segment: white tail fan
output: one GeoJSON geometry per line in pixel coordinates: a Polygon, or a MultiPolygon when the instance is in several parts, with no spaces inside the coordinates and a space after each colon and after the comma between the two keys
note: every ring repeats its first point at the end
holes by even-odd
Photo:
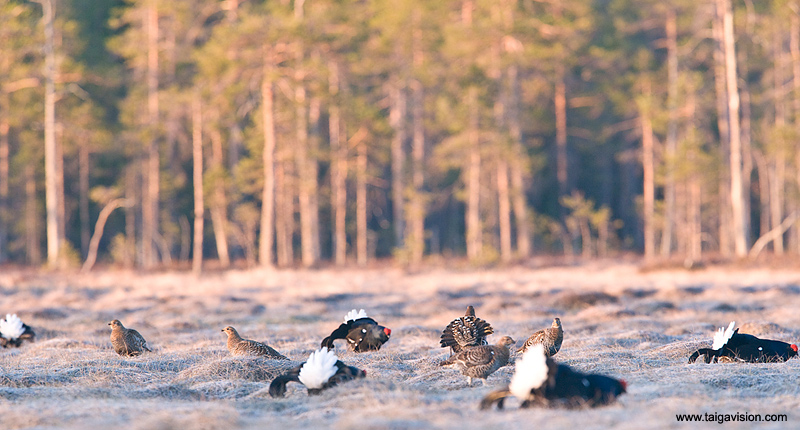
{"type": "Polygon", "coordinates": [[[15,314],[7,314],[5,320],[0,321],[0,336],[7,339],[12,340],[19,338],[23,334],[25,330],[23,326],[23,323],[19,317],[15,314]]]}
{"type": "Polygon", "coordinates": [[[352,309],[351,311],[346,314],[344,318],[344,322],[345,324],[349,321],[367,317],[367,315],[364,309],[362,309],[358,311],[355,310],[357,309],[352,309]]]}
{"type": "Polygon", "coordinates": [[[338,359],[334,352],[326,348],[322,348],[311,353],[308,359],[300,370],[298,377],[301,383],[310,389],[320,389],[337,371],[336,363],[338,359]]]}
{"type": "Polygon", "coordinates": [[[548,370],[544,348],[541,344],[535,344],[528,348],[516,365],[516,369],[509,385],[509,390],[516,398],[523,399],[527,397],[532,389],[539,388],[547,380],[548,374],[548,370]]]}
{"type": "Polygon", "coordinates": [[[713,337],[712,350],[718,350],[722,348],[734,334],[735,321],[731,321],[727,329],[720,327],[713,337]]]}

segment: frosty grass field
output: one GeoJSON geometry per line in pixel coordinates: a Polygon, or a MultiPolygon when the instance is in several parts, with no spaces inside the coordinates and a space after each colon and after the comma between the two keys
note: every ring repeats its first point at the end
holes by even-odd
{"type": "Polygon", "coordinates": [[[729,267],[714,267],[695,271],[673,270],[641,271],[637,265],[622,262],[604,261],[569,266],[530,268],[518,267],[481,270],[430,269],[411,274],[395,268],[208,272],[199,278],[177,273],[98,272],[90,275],[0,271],[0,313],[16,313],[37,332],[36,342],[0,351],[0,428],[140,429],[333,428],[341,429],[604,428],[800,428],[800,359],[780,364],[686,364],[690,352],[709,345],[714,330],[735,320],[740,331],[793,343],[800,341],[800,270],[729,267]],[[486,393],[508,383],[514,366],[506,366],[490,377],[486,386],[467,387],[466,380],[457,370],[437,366],[449,353],[438,345],[441,329],[470,305],[496,329],[489,342],[509,334],[520,345],[534,330],[548,326],[554,317],[561,317],[565,332],[563,346],[555,359],[583,371],[603,373],[627,380],[628,390],[615,405],[591,410],[518,409],[518,400],[508,400],[505,410],[480,411],[477,404],[486,393]],[[352,308],[361,308],[392,331],[391,339],[377,352],[354,354],[339,340],[335,351],[344,362],[367,370],[367,376],[309,398],[300,384],[289,384],[286,398],[274,400],[267,395],[270,379],[306,358],[352,308]],[[229,356],[222,327],[234,325],[243,337],[264,341],[292,359],[290,363],[229,356]],[[120,358],[110,347],[108,322],[116,318],[143,335],[154,352],[135,358],[120,358]],[[678,423],[675,414],[787,414],[788,423],[678,423]]]}

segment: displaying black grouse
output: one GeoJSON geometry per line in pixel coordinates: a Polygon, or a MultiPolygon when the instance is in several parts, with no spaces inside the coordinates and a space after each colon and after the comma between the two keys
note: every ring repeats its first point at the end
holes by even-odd
{"type": "Polygon", "coordinates": [[[366,371],[345,364],[339,360],[333,351],[323,347],[316,351],[312,352],[306,362],[282,375],[275,378],[271,383],[269,389],[270,396],[274,398],[284,397],[286,390],[286,383],[291,382],[297,382],[303,384],[307,389],[308,395],[318,394],[323,390],[351,380],[366,377],[366,371]]]}
{"type": "Polygon", "coordinates": [[[486,337],[493,333],[493,328],[489,323],[482,319],[475,316],[475,312],[473,306],[468,306],[466,311],[465,316],[457,318],[449,323],[442,333],[440,343],[441,347],[451,347],[451,353],[456,354],[469,347],[487,345],[486,337]]]}
{"type": "Polygon", "coordinates": [[[701,348],[690,355],[688,362],[693,364],[701,355],[705,355],[705,363],[717,362],[718,360],[747,362],[752,363],[783,362],[798,355],[798,345],[775,340],[761,339],[752,335],[738,333],[738,328],[734,330],[735,322],[731,321],[727,329],[722,326],[715,334],[713,339],[712,348],[701,348]]]}
{"type": "Polygon", "coordinates": [[[541,344],[532,345],[516,365],[515,373],[507,387],[490,393],[481,401],[480,409],[489,409],[496,403],[499,409],[502,409],[506,398],[512,396],[522,400],[520,407],[525,408],[533,406],[577,408],[602,406],[613,403],[617,397],[626,392],[626,381],[599,374],[584,374],[565,365],[556,363],[552,358],[546,356],[544,348],[541,344]]]}
{"type": "Polygon", "coordinates": [[[338,339],[346,339],[354,352],[361,352],[379,350],[384,343],[389,340],[391,333],[391,329],[380,325],[373,319],[367,316],[366,312],[362,308],[359,312],[354,309],[344,316],[344,322],[326,338],[322,340],[321,347],[334,348],[334,341],[338,339]]]}
{"type": "Polygon", "coordinates": [[[19,317],[15,314],[6,314],[6,318],[0,321],[0,344],[3,348],[12,347],[17,347],[21,346],[22,342],[26,340],[31,342],[34,340],[35,334],[31,327],[23,323],[19,317]]]}

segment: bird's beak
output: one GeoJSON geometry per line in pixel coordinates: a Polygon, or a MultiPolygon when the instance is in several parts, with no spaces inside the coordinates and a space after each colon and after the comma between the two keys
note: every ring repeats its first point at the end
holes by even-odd
{"type": "Polygon", "coordinates": [[[624,393],[625,392],[627,392],[627,382],[623,380],[620,380],[620,384],[622,385],[624,393]]]}
{"type": "Polygon", "coordinates": [[[795,344],[791,344],[791,349],[795,351],[796,352],[798,352],[798,346],[795,344]]]}
{"type": "Polygon", "coordinates": [[[384,333],[388,336],[392,335],[391,334],[391,329],[387,328],[384,328],[384,333]]]}

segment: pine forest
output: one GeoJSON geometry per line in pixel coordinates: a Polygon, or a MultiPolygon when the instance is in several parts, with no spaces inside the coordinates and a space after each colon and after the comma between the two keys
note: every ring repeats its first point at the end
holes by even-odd
{"type": "Polygon", "coordinates": [[[523,262],[534,256],[608,257],[633,254],[651,262],[676,261],[691,265],[713,257],[727,260],[800,254],[800,0],[442,0],[1,0],[0,5],[0,263],[52,267],[187,268],[361,266],[384,260],[413,267],[438,259],[458,259],[477,265],[523,262]]]}

